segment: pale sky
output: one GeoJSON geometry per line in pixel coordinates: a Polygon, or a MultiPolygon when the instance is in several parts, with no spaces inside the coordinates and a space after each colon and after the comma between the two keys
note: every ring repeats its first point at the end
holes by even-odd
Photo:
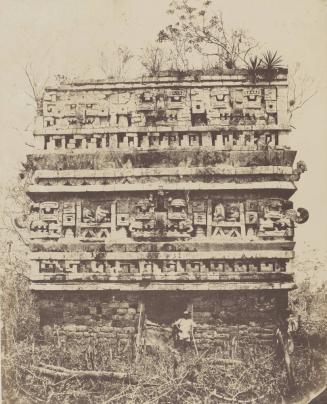
{"type": "MultiPolygon", "coordinates": [[[[100,51],[107,51],[118,45],[127,45],[136,53],[154,39],[159,30],[172,21],[166,12],[169,0],[2,0],[0,21],[1,77],[1,132],[0,137],[1,183],[14,178],[25,153],[32,150],[24,144],[30,142],[34,111],[33,102],[28,94],[30,90],[23,69],[30,62],[41,78],[56,74],[94,78],[102,78],[99,66],[100,51]]],[[[297,159],[306,161],[308,171],[297,184],[299,189],[293,198],[296,208],[302,206],[310,211],[310,220],[297,228],[297,248],[302,248],[304,243],[326,249],[327,229],[327,155],[327,0],[217,0],[212,3],[223,12],[227,25],[243,27],[261,43],[262,49],[278,50],[289,67],[300,62],[304,72],[314,78],[318,93],[294,116],[292,124],[296,127],[291,136],[291,146],[298,151],[297,159]]],[[[133,63],[137,75],[137,62],[133,63]]]]}

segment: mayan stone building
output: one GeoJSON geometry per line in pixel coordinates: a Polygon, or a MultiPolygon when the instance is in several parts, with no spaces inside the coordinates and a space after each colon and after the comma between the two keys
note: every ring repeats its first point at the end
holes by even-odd
{"type": "Polygon", "coordinates": [[[286,268],[293,256],[294,228],[309,217],[305,209],[294,209],[289,199],[296,190],[295,182],[306,168],[302,162],[293,167],[296,153],[287,146],[290,132],[287,97],[287,69],[279,69],[271,80],[252,81],[246,70],[230,71],[218,75],[195,72],[180,74],[169,73],[133,81],[94,81],[66,83],[46,88],[37,116],[34,135],[38,149],[28,157],[28,166],[33,175],[28,192],[31,202],[29,222],[31,254],[31,286],[38,298],[41,323],[65,338],[87,338],[95,336],[114,344],[122,344],[143,333],[145,319],[162,326],[168,326],[189,308],[197,325],[195,336],[200,348],[212,344],[223,347],[235,337],[247,335],[262,341],[272,341],[275,328],[288,305],[288,291],[294,288],[293,275],[286,268]]]}

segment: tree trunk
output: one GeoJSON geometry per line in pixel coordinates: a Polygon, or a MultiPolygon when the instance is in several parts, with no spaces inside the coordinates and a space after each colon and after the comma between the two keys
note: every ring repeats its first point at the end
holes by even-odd
{"type": "Polygon", "coordinates": [[[41,374],[49,377],[58,378],[78,377],[83,378],[93,378],[105,380],[117,380],[125,382],[132,384],[137,384],[137,380],[135,376],[122,372],[104,371],[74,370],[52,365],[42,364],[42,366],[32,366],[31,369],[41,374]]]}

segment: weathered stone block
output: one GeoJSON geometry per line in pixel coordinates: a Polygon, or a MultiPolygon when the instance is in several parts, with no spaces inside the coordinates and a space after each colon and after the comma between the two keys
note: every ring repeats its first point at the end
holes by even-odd
{"type": "Polygon", "coordinates": [[[65,325],[63,328],[64,331],[67,332],[75,332],[77,327],[74,325],[65,325]]]}
{"type": "Polygon", "coordinates": [[[128,321],[132,321],[131,322],[134,320],[135,316],[134,314],[127,314],[129,313],[125,314],[122,318],[128,321]]]}
{"type": "Polygon", "coordinates": [[[110,302],[108,305],[108,307],[113,308],[118,308],[120,307],[120,303],[118,302],[110,302]]]}
{"type": "Polygon", "coordinates": [[[119,339],[119,343],[120,343],[124,345],[128,344],[130,341],[130,339],[128,338],[121,338],[119,339]]]}
{"type": "Polygon", "coordinates": [[[109,325],[103,325],[105,326],[101,326],[101,331],[104,332],[111,332],[113,331],[113,327],[112,327],[109,325]]]}
{"type": "Polygon", "coordinates": [[[87,330],[88,327],[84,325],[80,325],[76,327],[76,331],[78,332],[82,332],[87,330]]]}
{"type": "Polygon", "coordinates": [[[122,309],[128,309],[129,307],[129,303],[125,302],[120,302],[119,307],[122,309]]]}
{"type": "Polygon", "coordinates": [[[135,327],[127,326],[129,327],[123,327],[123,330],[128,333],[134,333],[135,331],[135,327]]]}
{"type": "Polygon", "coordinates": [[[118,308],[117,310],[117,314],[121,315],[122,314],[126,314],[127,312],[127,308],[118,308]]]}
{"type": "Polygon", "coordinates": [[[105,335],[106,333],[106,338],[115,339],[117,336],[117,334],[113,332],[106,332],[105,335]]]}

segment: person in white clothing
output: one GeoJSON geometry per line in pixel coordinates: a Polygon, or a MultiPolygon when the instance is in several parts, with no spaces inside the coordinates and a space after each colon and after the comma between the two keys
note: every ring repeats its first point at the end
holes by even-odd
{"type": "Polygon", "coordinates": [[[192,319],[190,311],[186,311],[183,313],[183,317],[174,322],[172,326],[173,332],[173,336],[176,347],[180,347],[184,349],[190,347],[192,340],[193,331],[196,325],[192,319]]]}

